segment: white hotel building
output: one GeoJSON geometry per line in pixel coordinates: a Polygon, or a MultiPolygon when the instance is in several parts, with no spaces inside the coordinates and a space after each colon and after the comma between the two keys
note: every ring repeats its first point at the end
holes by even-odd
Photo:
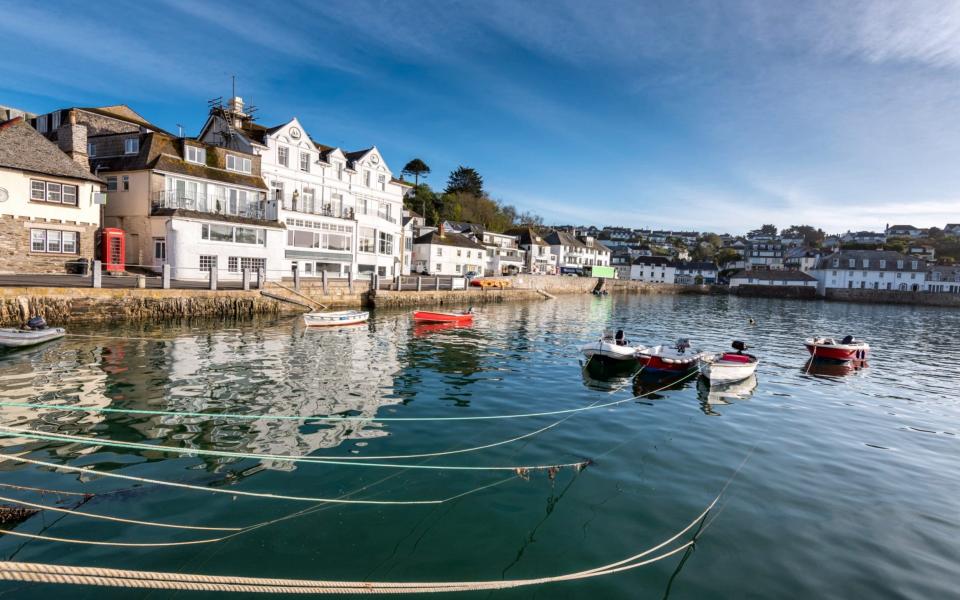
{"type": "Polygon", "coordinates": [[[228,107],[213,109],[199,137],[206,142],[249,151],[260,156],[262,176],[269,189],[269,197],[277,203],[279,221],[287,227],[281,270],[288,276],[296,269],[304,276],[319,276],[323,271],[334,277],[370,277],[374,272],[384,277],[393,277],[409,269],[404,258],[404,235],[402,225],[403,194],[410,186],[395,179],[376,146],[352,153],[313,142],[296,118],[284,124],[269,129],[258,125],[245,113],[242,99],[234,97],[228,107]]]}
{"type": "Polygon", "coordinates": [[[892,251],[852,250],[834,253],[821,259],[817,267],[811,273],[818,280],[818,293],[822,294],[829,288],[909,291],[920,291],[925,289],[927,266],[925,261],[892,251]]]}

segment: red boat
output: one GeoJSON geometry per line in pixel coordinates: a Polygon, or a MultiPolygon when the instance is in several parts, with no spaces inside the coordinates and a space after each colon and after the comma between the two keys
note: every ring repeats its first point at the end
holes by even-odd
{"type": "Polygon", "coordinates": [[[421,311],[414,311],[413,316],[414,320],[418,322],[441,323],[468,323],[472,322],[473,314],[471,310],[460,312],[443,312],[421,311]]]}
{"type": "Polygon", "coordinates": [[[659,373],[680,375],[689,373],[698,368],[702,357],[703,353],[694,351],[686,352],[689,348],[689,340],[681,339],[671,348],[656,346],[639,350],[636,355],[637,359],[644,368],[643,372],[648,374],[659,373]]]}
{"type": "Polygon", "coordinates": [[[870,345],[861,340],[856,340],[851,336],[847,336],[838,342],[832,338],[818,337],[806,340],[804,344],[814,359],[821,359],[839,361],[866,360],[870,349],[870,345]]]}

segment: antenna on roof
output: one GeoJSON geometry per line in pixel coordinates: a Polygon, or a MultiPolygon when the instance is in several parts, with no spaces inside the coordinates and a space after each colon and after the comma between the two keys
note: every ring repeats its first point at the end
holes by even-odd
{"type": "Polygon", "coordinates": [[[208,100],[208,106],[212,109],[223,109],[223,100],[221,96],[208,100]]]}
{"type": "Polygon", "coordinates": [[[232,90],[231,97],[232,98],[236,97],[236,75],[234,74],[235,75],[231,75],[232,86],[232,90]]]}
{"type": "Polygon", "coordinates": [[[183,129],[184,129],[183,125],[178,123],[178,124],[175,125],[178,127],[179,135],[179,137],[183,138],[183,129]]]}

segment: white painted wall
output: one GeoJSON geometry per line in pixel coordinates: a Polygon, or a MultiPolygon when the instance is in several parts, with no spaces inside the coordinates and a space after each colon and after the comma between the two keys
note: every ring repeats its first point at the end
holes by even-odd
{"type": "Polygon", "coordinates": [[[483,266],[485,262],[485,250],[478,248],[469,248],[432,244],[413,244],[413,270],[418,273],[424,271],[431,275],[463,275],[472,271],[479,275],[483,275],[483,266]]]}
{"type": "Polygon", "coordinates": [[[243,276],[239,269],[233,273],[228,270],[230,257],[266,258],[267,280],[277,280],[284,274],[281,270],[285,231],[274,228],[267,228],[214,221],[207,221],[179,218],[168,218],[165,223],[165,235],[167,247],[167,261],[171,267],[171,276],[176,279],[197,280],[206,280],[210,277],[207,272],[200,269],[200,256],[207,255],[217,256],[218,280],[239,279],[243,276]],[[264,230],[266,234],[266,241],[265,245],[203,240],[201,233],[203,223],[220,226],[224,225],[255,228],[264,230]]]}

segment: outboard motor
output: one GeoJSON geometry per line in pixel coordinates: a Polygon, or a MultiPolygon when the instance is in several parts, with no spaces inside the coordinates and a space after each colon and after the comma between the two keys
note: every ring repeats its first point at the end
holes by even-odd
{"type": "Polygon", "coordinates": [[[854,343],[854,337],[851,335],[846,335],[842,340],[842,344],[848,345],[854,343]]]}
{"type": "Polygon", "coordinates": [[[732,347],[736,350],[738,354],[742,354],[748,347],[746,343],[742,341],[736,340],[732,342],[732,347]]]}
{"type": "Polygon", "coordinates": [[[48,326],[46,322],[43,317],[39,316],[34,316],[28,320],[26,325],[28,329],[35,330],[42,330],[47,328],[48,326]]]}
{"type": "Polygon", "coordinates": [[[690,348],[690,344],[689,339],[685,338],[680,338],[676,343],[675,348],[679,354],[684,354],[687,349],[690,348]]]}

